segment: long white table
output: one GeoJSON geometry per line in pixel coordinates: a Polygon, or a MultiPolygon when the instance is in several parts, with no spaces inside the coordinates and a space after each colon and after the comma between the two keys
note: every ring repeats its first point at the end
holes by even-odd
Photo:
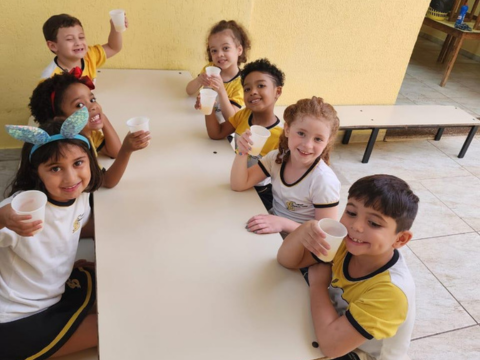
{"type": "Polygon", "coordinates": [[[194,99],[187,97],[184,89],[191,76],[182,71],[124,70],[101,70],[97,80],[96,97],[122,139],[128,130],[125,123],[131,116],[149,116],[152,139],[149,147],[132,155],[128,168],[119,185],[113,189],[101,189],[95,195],[95,216],[100,350],[100,360],[145,359],[180,360],[268,360],[307,360],[321,357],[320,351],[311,347],[315,338],[310,317],[308,289],[299,272],[284,269],[276,262],[276,254],[282,240],[278,234],[262,236],[248,233],[245,229],[247,218],[266,211],[254,190],[238,193],[229,190],[229,176],[234,154],[227,141],[211,141],[206,134],[203,114],[193,109],[194,99]]]}

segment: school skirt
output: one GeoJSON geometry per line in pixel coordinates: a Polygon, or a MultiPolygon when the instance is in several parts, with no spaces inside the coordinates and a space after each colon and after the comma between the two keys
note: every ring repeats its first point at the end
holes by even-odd
{"type": "Polygon", "coordinates": [[[95,275],[93,270],[79,267],[74,269],[65,286],[65,291],[58,303],[42,311],[31,316],[10,322],[0,324],[0,360],[18,360],[22,359],[35,360],[46,359],[51,356],[63,346],[76,330],[94,304],[96,297],[95,275]]]}

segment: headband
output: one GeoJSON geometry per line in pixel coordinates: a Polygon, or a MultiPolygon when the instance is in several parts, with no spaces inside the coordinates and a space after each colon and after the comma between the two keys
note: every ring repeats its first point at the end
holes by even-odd
{"type": "MultiPolygon", "coordinates": [[[[92,80],[87,76],[81,76],[82,74],[82,69],[78,67],[73,67],[68,73],[78,79],[91,90],[95,90],[95,86],[92,80]]],[[[51,103],[53,114],[55,114],[55,109],[54,105],[55,97],[55,90],[53,90],[50,96],[51,103]]]]}
{"type": "Polygon", "coordinates": [[[84,128],[88,121],[89,116],[87,108],[83,107],[67,118],[63,123],[61,127],[60,134],[50,135],[42,129],[30,126],[5,125],[7,133],[16,139],[26,142],[34,144],[30,152],[29,159],[30,160],[33,153],[43,145],[55,141],[69,139],[77,139],[85,142],[90,149],[90,141],[86,138],[78,133],[84,128]]]}

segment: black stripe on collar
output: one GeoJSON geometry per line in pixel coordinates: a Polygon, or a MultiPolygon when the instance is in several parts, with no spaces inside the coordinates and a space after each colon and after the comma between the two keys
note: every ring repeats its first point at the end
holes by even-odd
{"type": "Polygon", "coordinates": [[[66,207],[70,206],[74,203],[76,199],[72,199],[64,202],[57,201],[48,197],[48,202],[56,206],[62,207],[66,207]]]}
{"type": "Polygon", "coordinates": [[[224,84],[225,84],[229,83],[233,81],[241,75],[241,71],[239,69],[239,71],[233,78],[229,80],[224,82],[224,84]]]}
{"type": "Polygon", "coordinates": [[[285,181],[284,176],[284,172],[286,164],[286,162],[282,162],[280,170],[280,177],[283,184],[288,187],[291,187],[298,184],[299,183],[316,167],[320,160],[320,157],[318,157],[306,172],[296,181],[290,184],[285,181]]]}
{"type": "MultiPolygon", "coordinates": [[[[269,130],[275,127],[280,124],[280,122],[279,118],[275,115],[276,119],[276,122],[273,124],[265,128],[269,130]]],[[[249,127],[253,126],[254,124],[252,123],[253,119],[253,113],[251,113],[248,119],[248,123],[249,127]]]]}
{"type": "MultiPolygon", "coordinates": [[[[58,68],[59,67],[62,71],[67,72],[69,71],[63,68],[59,65],[57,60],[58,58],[59,57],[55,56],[54,61],[58,68]]],[[[81,68],[82,72],[84,71],[85,67],[85,63],[83,57],[81,60],[81,68]]]]}
{"type": "Polygon", "coordinates": [[[394,249],[394,253],[391,259],[384,265],[375,271],[365,276],[359,278],[355,278],[351,277],[348,271],[348,266],[350,261],[352,257],[351,253],[347,252],[343,265],[343,271],[345,278],[349,281],[359,281],[366,280],[375,276],[387,270],[393,266],[394,265],[395,265],[399,258],[399,253],[397,249],[394,249]]]}

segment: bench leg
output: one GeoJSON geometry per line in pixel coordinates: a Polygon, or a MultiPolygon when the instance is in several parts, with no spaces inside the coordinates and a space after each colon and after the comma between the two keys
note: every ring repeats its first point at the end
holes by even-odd
{"type": "Polygon", "coordinates": [[[367,147],[364,154],[362,161],[362,163],[368,163],[369,159],[375,143],[377,137],[379,132],[379,128],[376,128],[372,129],[372,132],[368,142],[367,147]]]}
{"type": "Polygon", "coordinates": [[[441,138],[443,134],[445,128],[439,128],[437,132],[434,140],[437,141],[439,141],[441,138]]]}
{"type": "Polygon", "coordinates": [[[458,156],[458,158],[462,158],[464,157],[473,138],[478,129],[478,126],[473,126],[475,127],[472,127],[466,139],[458,156]]]}
{"type": "Polygon", "coordinates": [[[352,132],[352,130],[345,130],[345,132],[342,140],[342,144],[348,144],[350,140],[352,132]]]}

